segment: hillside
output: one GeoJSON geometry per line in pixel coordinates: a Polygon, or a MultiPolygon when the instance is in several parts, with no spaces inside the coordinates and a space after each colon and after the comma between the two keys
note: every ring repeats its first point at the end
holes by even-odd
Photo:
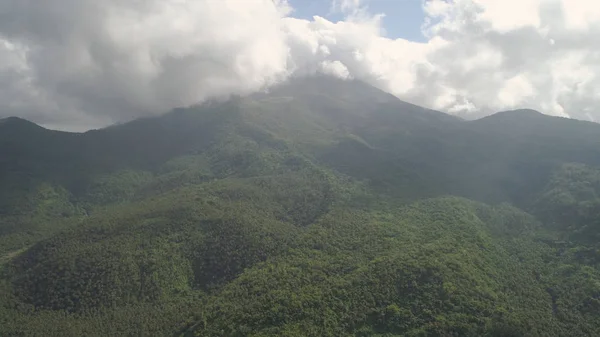
{"type": "Polygon", "coordinates": [[[56,132],[16,118],[0,120],[0,336],[11,336],[414,336],[600,336],[600,128],[598,124],[547,116],[531,110],[506,111],[472,122],[410,104],[360,82],[316,77],[296,79],[264,93],[212,102],[85,133],[56,132]]]}

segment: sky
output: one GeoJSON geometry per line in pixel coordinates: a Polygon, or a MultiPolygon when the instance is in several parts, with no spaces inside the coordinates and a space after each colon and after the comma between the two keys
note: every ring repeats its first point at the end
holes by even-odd
{"type": "MultiPolygon", "coordinates": [[[[425,18],[425,14],[423,8],[423,2],[420,0],[371,0],[362,4],[363,8],[367,8],[370,13],[385,14],[382,20],[382,26],[384,30],[382,35],[393,39],[400,38],[416,41],[424,42],[426,40],[421,30],[421,26],[425,18]]],[[[293,9],[290,16],[302,19],[310,20],[315,16],[323,17],[334,22],[343,21],[345,17],[339,6],[344,3],[324,0],[290,0],[288,2],[293,9]]]]}
{"type": "Polygon", "coordinates": [[[600,122],[600,4],[595,0],[183,0],[46,0],[42,1],[0,0],[0,116],[19,116],[53,129],[80,131],[166,112],[176,107],[193,105],[209,98],[253,93],[285,81],[291,77],[323,73],[342,78],[361,80],[412,103],[468,118],[476,118],[503,110],[531,107],[546,114],[600,122]]]}

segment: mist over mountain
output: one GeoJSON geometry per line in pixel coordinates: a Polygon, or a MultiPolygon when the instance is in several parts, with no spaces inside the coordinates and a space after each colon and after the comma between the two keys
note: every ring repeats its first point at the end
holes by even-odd
{"type": "Polygon", "coordinates": [[[0,336],[130,336],[594,336],[600,334],[600,176],[600,124],[544,115],[534,110],[505,111],[477,120],[467,120],[401,101],[397,97],[359,81],[317,76],[296,78],[263,92],[214,101],[79,134],[49,130],[21,118],[0,119],[0,336]]]}

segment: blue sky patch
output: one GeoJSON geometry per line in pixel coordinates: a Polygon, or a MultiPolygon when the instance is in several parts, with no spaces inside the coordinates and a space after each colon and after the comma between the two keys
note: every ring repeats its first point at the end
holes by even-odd
{"type": "MultiPolygon", "coordinates": [[[[386,36],[393,39],[402,38],[413,41],[425,41],[425,38],[421,32],[420,28],[424,18],[421,0],[371,0],[367,3],[370,13],[384,13],[383,25],[385,30],[386,36]]],[[[331,8],[331,1],[323,0],[289,0],[290,5],[296,10],[292,14],[293,17],[305,19],[311,19],[316,15],[324,17],[335,22],[343,19],[343,15],[339,13],[332,13],[331,8]]]]}

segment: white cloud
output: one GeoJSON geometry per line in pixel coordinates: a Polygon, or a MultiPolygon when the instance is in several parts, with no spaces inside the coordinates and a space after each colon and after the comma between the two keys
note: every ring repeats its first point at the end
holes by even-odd
{"type": "Polygon", "coordinates": [[[350,79],[351,77],[347,67],[343,63],[339,61],[326,61],[321,62],[321,71],[325,74],[334,76],[343,79],[350,79]]]}
{"type": "Polygon", "coordinates": [[[199,0],[195,1],[173,0],[46,0],[42,2],[0,0],[0,113],[20,116],[54,127],[81,129],[166,111],[173,107],[190,105],[212,96],[249,93],[283,80],[292,74],[328,73],[345,78],[360,79],[411,102],[452,113],[475,117],[503,109],[529,107],[550,114],[600,120],[600,46],[600,4],[592,0],[424,0],[425,20],[423,28],[428,40],[424,43],[383,37],[382,14],[369,14],[366,0],[336,0],[332,7],[348,16],[346,20],[334,23],[318,16],[311,20],[291,19],[289,5],[284,0],[199,0]]]}
{"type": "Polygon", "coordinates": [[[583,30],[598,29],[600,23],[598,18],[600,17],[600,3],[596,1],[582,0],[561,0],[564,11],[564,17],[566,28],[573,30],[583,30]]]}
{"type": "Polygon", "coordinates": [[[502,33],[530,26],[539,29],[541,24],[539,13],[540,0],[520,0],[511,4],[510,1],[484,0],[477,0],[476,3],[480,6],[482,10],[478,19],[484,22],[488,22],[494,30],[502,33]]]}
{"type": "Polygon", "coordinates": [[[600,33],[600,5],[594,0],[510,0],[506,1],[484,0],[458,0],[452,1],[428,0],[423,7],[429,16],[425,29],[430,38],[442,38],[446,43],[440,47],[433,47],[430,39],[427,49],[428,72],[420,77],[416,86],[437,94],[439,99],[425,97],[422,90],[418,90],[409,95],[400,96],[430,107],[453,112],[463,105],[466,98],[473,106],[472,113],[476,116],[503,109],[522,107],[531,107],[549,114],[596,120],[592,111],[600,102],[595,95],[600,89],[600,68],[599,64],[600,46],[595,37],[600,33]]]}
{"type": "MultiPolygon", "coordinates": [[[[164,112],[173,107],[192,104],[210,96],[250,92],[275,82],[286,76],[289,47],[286,43],[282,19],[289,10],[284,2],[275,3],[271,0],[229,0],[207,1],[155,0],[110,0],[99,2],[92,0],[46,0],[42,2],[26,2],[18,0],[0,0],[0,35],[7,41],[24,46],[24,66],[17,81],[26,82],[14,98],[31,103],[19,112],[42,123],[63,124],[69,128],[75,127],[71,121],[96,122],[101,125],[114,120],[125,120],[142,115],[164,112]],[[31,88],[41,100],[31,100],[31,88]]],[[[12,84],[2,83],[1,92],[12,84]]]]}
{"type": "Polygon", "coordinates": [[[531,82],[530,82],[525,74],[520,74],[504,81],[503,86],[498,93],[498,105],[503,106],[507,108],[516,108],[525,100],[533,95],[534,89],[531,82]]]}

